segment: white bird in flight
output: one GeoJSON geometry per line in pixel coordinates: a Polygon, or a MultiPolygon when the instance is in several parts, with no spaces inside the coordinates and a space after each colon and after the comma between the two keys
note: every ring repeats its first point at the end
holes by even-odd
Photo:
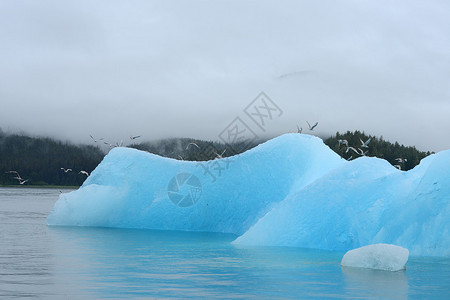
{"type": "Polygon", "coordinates": [[[361,152],[358,153],[362,156],[367,156],[365,155],[369,152],[367,151],[363,152],[365,151],[359,148],[357,149],[361,152]]]}
{"type": "Polygon", "coordinates": [[[344,140],[341,139],[339,140],[338,141],[340,145],[345,145],[346,147],[350,146],[348,144],[348,141],[344,139],[344,140]]]}
{"type": "Polygon", "coordinates": [[[356,149],[355,148],[350,146],[351,147],[348,147],[345,153],[346,153],[350,150],[354,151],[355,153],[359,155],[364,156],[369,152],[367,151],[364,152],[361,148],[360,150],[360,148],[356,149]]]}
{"type": "Polygon", "coordinates": [[[395,165],[393,166],[400,170],[402,170],[400,165],[395,165]]]}
{"type": "Polygon", "coordinates": [[[8,171],[4,173],[14,173],[19,177],[20,177],[19,173],[16,171],[8,171]]]}
{"type": "Polygon", "coordinates": [[[189,147],[190,146],[192,145],[198,148],[199,150],[200,148],[196,143],[192,142],[188,144],[186,148],[187,151],[189,147]]]}
{"type": "Polygon", "coordinates": [[[25,179],[21,178],[20,174],[16,171],[8,171],[4,173],[6,173],[16,174],[16,177],[13,177],[13,179],[16,179],[20,181],[25,179]]]}
{"type": "Polygon", "coordinates": [[[314,129],[318,124],[318,122],[316,122],[312,127],[308,121],[307,120],[308,127],[309,125],[309,130],[311,131],[315,130],[314,129]]]}
{"type": "Polygon", "coordinates": [[[96,143],[98,142],[96,141],[100,141],[104,139],[105,138],[101,138],[97,140],[91,135],[90,134],[91,139],[96,143]]]}
{"type": "Polygon", "coordinates": [[[19,184],[22,185],[30,180],[26,179],[28,180],[19,179],[19,184]]]}
{"type": "Polygon", "coordinates": [[[134,140],[141,137],[140,135],[135,135],[137,136],[130,136],[130,139],[133,140],[134,140]]]}
{"type": "Polygon", "coordinates": [[[350,149],[351,150],[353,151],[357,154],[360,154],[355,148],[350,146],[349,148],[348,146],[345,153],[348,153],[350,149]]]}
{"type": "Polygon", "coordinates": [[[4,173],[12,173],[16,174],[16,177],[13,177],[13,179],[17,179],[18,180],[20,185],[22,185],[30,180],[28,179],[23,179],[17,171],[8,171],[4,173]]]}
{"type": "Polygon", "coordinates": [[[114,148],[114,144],[113,146],[112,144],[105,141],[104,144],[109,146],[110,148],[114,148]]]}
{"type": "Polygon", "coordinates": [[[77,174],[85,174],[83,175],[89,176],[89,173],[83,170],[82,170],[77,174]]]}
{"type": "Polygon", "coordinates": [[[21,177],[22,176],[18,175],[15,177],[12,178],[15,179],[19,180],[20,181],[25,179],[21,178],[21,177]]]}
{"type": "Polygon", "coordinates": [[[400,163],[404,163],[407,162],[407,159],[401,158],[396,158],[395,160],[400,163]]]}
{"type": "Polygon", "coordinates": [[[360,141],[362,145],[361,147],[364,148],[368,148],[368,144],[370,143],[371,139],[370,137],[366,142],[363,142],[360,138],[360,141]]]}
{"type": "Polygon", "coordinates": [[[218,154],[218,153],[214,151],[215,155],[216,153],[216,158],[214,159],[223,159],[223,155],[226,151],[226,149],[220,154],[218,154]]]}
{"type": "Polygon", "coordinates": [[[62,167],[60,169],[64,171],[66,173],[73,171],[71,170],[73,169],[68,168],[70,169],[66,169],[62,167]]]}

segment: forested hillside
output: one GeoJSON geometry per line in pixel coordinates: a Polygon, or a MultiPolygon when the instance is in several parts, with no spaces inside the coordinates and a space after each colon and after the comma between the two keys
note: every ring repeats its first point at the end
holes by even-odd
{"type": "Polygon", "coordinates": [[[342,157],[346,159],[354,159],[362,155],[358,154],[352,149],[347,150],[348,147],[342,144],[346,142],[339,142],[339,140],[348,142],[348,146],[354,148],[358,151],[362,150],[363,152],[367,151],[366,156],[372,156],[385,159],[393,165],[397,165],[403,170],[410,170],[419,163],[421,159],[431,154],[431,152],[423,152],[418,150],[413,146],[407,146],[401,145],[397,142],[393,143],[384,140],[383,137],[377,137],[365,134],[365,133],[358,131],[352,132],[348,131],[342,134],[338,132],[333,136],[326,139],[323,142],[342,157]],[[367,147],[361,147],[363,143],[370,140],[367,147]]]}
{"type": "MultiPolygon", "coordinates": [[[[87,176],[79,171],[85,171],[89,173],[100,163],[105,154],[98,146],[82,145],[76,145],[44,137],[30,137],[23,134],[6,134],[0,130],[0,185],[22,185],[47,185],[78,186],[83,183],[87,176]],[[10,171],[16,171],[20,176],[19,180],[17,174],[10,171]],[[60,168],[66,168],[66,172],[60,168]]],[[[386,141],[381,137],[370,136],[358,131],[348,132],[343,134],[339,133],[324,140],[330,148],[346,159],[354,159],[361,156],[365,151],[367,156],[374,156],[385,159],[403,170],[409,170],[419,163],[421,159],[432,153],[419,151],[414,147],[409,147],[386,141]],[[361,146],[370,139],[365,148],[361,146]],[[403,162],[397,160],[402,158],[403,162]]],[[[263,141],[243,142],[237,144],[227,145],[216,142],[183,138],[173,138],[150,142],[146,142],[129,146],[134,148],[150,152],[155,154],[180,160],[202,161],[231,156],[243,152],[256,146],[263,141]]]]}
{"type": "Polygon", "coordinates": [[[18,174],[6,172],[16,171],[24,181],[29,180],[23,185],[53,185],[76,186],[81,185],[86,178],[86,175],[78,173],[82,170],[90,173],[99,163],[102,159],[104,155],[97,147],[82,145],[73,145],[69,143],[55,140],[49,138],[31,137],[16,134],[8,135],[0,131],[0,185],[20,185],[19,179],[14,179],[18,174]],[[72,169],[72,171],[65,172],[60,168],[72,169]]]}
{"type": "Polygon", "coordinates": [[[170,139],[166,139],[152,142],[146,142],[130,146],[132,147],[141,150],[147,151],[161,156],[168,157],[180,160],[199,161],[203,161],[212,160],[216,158],[232,156],[246,151],[256,146],[264,141],[264,140],[231,144],[226,144],[217,142],[184,138],[174,138],[170,139]]]}

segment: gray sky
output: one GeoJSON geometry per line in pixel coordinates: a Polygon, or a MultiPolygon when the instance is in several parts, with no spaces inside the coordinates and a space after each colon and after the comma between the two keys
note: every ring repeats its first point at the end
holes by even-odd
{"type": "Polygon", "coordinates": [[[295,130],[298,124],[305,129],[306,121],[319,123],[316,129],[319,135],[357,129],[407,145],[416,145],[419,149],[437,151],[450,148],[450,1],[330,1],[46,1],[0,1],[0,127],[4,130],[21,131],[88,143],[90,134],[115,142],[133,135],[141,135],[144,140],[166,137],[188,137],[218,140],[221,132],[238,116],[257,135],[275,135],[295,130]],[[283,112],[266,121],[262,131],[243,111],[263,90],[283,112]]]}

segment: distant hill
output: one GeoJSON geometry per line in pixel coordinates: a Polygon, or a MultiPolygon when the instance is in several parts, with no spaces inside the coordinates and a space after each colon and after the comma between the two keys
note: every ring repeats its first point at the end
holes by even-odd
{"type": "Polygon", "coordinates": [[[12,178],[17,176],[15,173],[5,173],[11,171],[17,171],[24,180],[29,179],[25,184],[38,185],[49,185],[78,186],[82,184],[87,177],[82,174],[78,174],[82,169],[90,173],[100,162],[104,156],[101,150],[96,147],[84,145],[74,145],[67,142],[58,141],[48,138],[34,137],[30,137],[23,134],[5,134],[0,129],[0,185],[19,185],[19,180],[12,178]],[[74,171],[65,173],[61,168],[70,168],[74,171]]]}
{"type": "MultiPolygon", "coordinates": [[[[25,185],[44,185],[80,186],[87,177],[78,172],[82,170],[90,173],[101,161],[105,154],[98,146],[84,145],[75,145],[45,137],[31,137],[24,134],[6,134],[0,128],[0,185],[19,185],[19,181],[15,178],[16,174],[6,172],[17,171],[23,179],[30,180],[25,185]],[[73,171],[65,173],[61,168],[72,169],[73,171]]],[[[211,160],[220,157],[228,157],[248,150],[265,141],[263,140],[237,143],[229,145],[217,142],[185,138],[171,138],[131,145],[131,147],[159,155],[180,160],[199,161],[211,160]]],[[[367,148],[361,148],[368,151],[366,156],[374,156],[385,159],[393,165],[398,165],[404,170],[408,170],[414,167],[425,157],[431,154],[431,152],[422,152],[413,147],[385,141],[382,137],[375,137],[359,131],[338,133],[324,140],[325,144],[345,159],[354,159],[360,156],[351,150],[346,151],[347,147],[340,144],[337,140],[347,140],[349,145],[357,149],[361,147],[361,141],[371,140],[367,148]],[[399,163],[396,158],[406,159],[405,163],[399,163]]]]}
{"type": "Polygon", "coordinates": [[[364,152],[367,151],[367,156],[372,156],[384,159],[393,165],[399,165],[402,170],[409,170],[413,168],[425,157],[433,153],[431,152],[423,152],[418,150],[414,147],[401,145],[397,142],[393,143],[384,140],[383,137],[377,137],[365,134],[364,132],[356,131],[352,132],[348,131],[346,133],[342,133],[337,132],[335,135],[324,140],[324,143],[341,156],[346,159],[353,159],[362,156],[357,154],[352,150],[347,151],[347,147],[337,142],[340,140],[347,140],[350,147],[362,149],[364,152]],[[369,138],[370,141],[367,148],[363,148],[361,141],[366,142],[369,138]],[[396,159],[399,158],[406,159],[406,162],[400,164],[396,159]]]}
{"type": "MultiPolygon", "coordinates": [[[[418,151],[414,146],[407,146],[401,145],[397,142],[393,143],[384,140],[383,137],[376,137],[359,131],[347,132],[345,133],[337,133],[330,137],[324,139],[324,143],[341,156],[346,159],[354,159],[361,156],[352,150],[347,151],[347,147],[343,145],[339,144],[338,140],[347,140],[349,145],[359,151],[358,148],[368,152],[364,155],[378,157],[386,160],[393,165],[399,165],[403,171],[411,169],[415,166],[425,157],[433,153],[418,151]],[[367,148],[363,148],[361,141],[365,142],[370,139],[367,148]],[[397,158],[407,159],[402,163],[396,161],[397,158]]],[[[198,140],[186,138],[174,138],[172,139],[165,139],[152,142],[147,142],[131,146],[132,147],[162,156],[178,159],[197,161],[211,160],[217,157],[217,154],[223,154],[223,157],[231,156],[248,150],[266,141],[260,140],[249,143],[243,143],[228,145],[210,141],[198,140]]]]}
{"type": "Polygon", "coordinates": [[[212,160],[219,157],[226,157],[235,155],[246,151],[265,141],[265,140],[252,141],[230,144],[226,144],[217,142],[194,139],[186,138],[172,138],[170,139],[164,139],[156,141],[143,143],[129,146],[137,149],[147,151],[151,153],[166,157],[172,158],[180,160],[201,161],[212,160]]]}

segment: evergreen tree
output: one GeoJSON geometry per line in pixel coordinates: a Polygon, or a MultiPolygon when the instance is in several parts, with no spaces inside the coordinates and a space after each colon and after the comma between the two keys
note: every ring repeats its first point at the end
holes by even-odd
{"type": "Polygon", "coordinates": [[[423,152],[419,151],[414,147],[401,145],[397,142],[393,143],[384,140],[383,137],[378,137],[367,135],[363,132],[357,131],[352,132],[348,131],[342,134],[338,132],[334,135],[324,140],[324,143],[346,160],[352,157],[352,159],[362,156],[351,150],[347,151],[347,147],[344,145],[339,143],[339,140],[347,140],[350,147],[358,148],[364,151],[368,151],[366,155],[381,158],[386,160],[393,165],[399,165],[402,170],[409,170],[413,168],[425,157],[431,154],[430,152],[423,152]],[[370,143],[368,144],[368,148],[362,148],[362,144],[361,141],[365,142],[370,138],[370,143]],[[406,162],[400,162],[396,159],[406,159],[406,162]]]}

